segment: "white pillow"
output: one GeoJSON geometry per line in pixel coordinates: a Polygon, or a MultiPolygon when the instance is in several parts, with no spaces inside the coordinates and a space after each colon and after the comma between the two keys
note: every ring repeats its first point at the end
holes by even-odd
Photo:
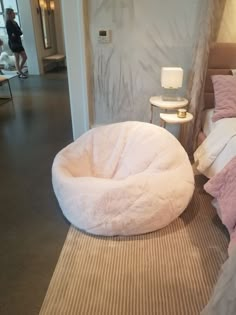
{"type": "Polygon", "coordinates": [[[211,202],[212,206],[216,209],[217,213],[220,218],[221,219],[222,219],[221,210],[218,202],[216,198],[214,198],[211,202]]]}
{"type": "Polygon", "coordinates": [[[235,76],[236,74],[236,69],[231,69],[232,75],[235,76]]]}
{"type": "Polygon", "coordinates": [[[211,109],[204,110],[203,115],[203,131],[206,136],[208,136],[213,129],[214,129],[215,125],[216,124],[212,121],[212,117],[214,113],[214,109],[213,108],[211,109]]]}

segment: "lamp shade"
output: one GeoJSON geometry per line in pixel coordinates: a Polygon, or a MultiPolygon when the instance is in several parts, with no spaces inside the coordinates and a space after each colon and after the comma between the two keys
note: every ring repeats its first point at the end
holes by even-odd
{"type": "Polygon", "coordinates": [[[179,67],[162,67],[161,72],[161,85],[163,88],[170,89],[177,89],[181,87],[182,87],[183,77],[183,69],[179,67]]]}

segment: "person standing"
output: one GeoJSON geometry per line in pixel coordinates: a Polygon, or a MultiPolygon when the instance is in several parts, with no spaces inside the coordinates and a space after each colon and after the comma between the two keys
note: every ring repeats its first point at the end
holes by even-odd
{"type": "Polygon", "coordinates": [[[6,28],[8,36],[8,44],[15,57],[15,62],[16,68],[18,75],[19,78],[23,78],[23,79],[27,78],[27,75],[22,71],[23,67],[24,66],[27,59],[27,56],[21,40],[22,31],[17,23],[14,19],[15,19],[15,13],[13,9],[11,8],[7,8],[6,11],[6,28]]]}

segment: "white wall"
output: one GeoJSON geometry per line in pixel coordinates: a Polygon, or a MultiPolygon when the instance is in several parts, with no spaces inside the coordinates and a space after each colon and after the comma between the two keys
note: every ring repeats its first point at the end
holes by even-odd
{"type": "MultiPolygon", "coordinates": [[[[125,120],[135,120],[148,121],[150,113],[148,101],[149,97],[160,93],[160,66],[182,66],[185,71],[185,83],[187,80],[189,71],[191,67],[193,47],[198,29],[198,25],[201,0],[192,1],[182,0],[175,2],[168,0],[164,2],[160,0],[132,1],[126,2],[118,0],[115,3],[111,0],[90,0],[89,2],[80,0],[71,0],[69,5],[67,0],[61,0],[65,39],[72,120],[74,138],[80,137],[90,126],[88,91],[87,79],[91,76],[94,83],[94,92],[93,97],[94,101],[95,123],[99,124],[125,120]],[[84,18],[83,5],[88,5],[90,32],[90,38],[86,38],[86,45],[91,40],[91,46],[93,53],[91,64],[93,73],[88,74],[86,65],[84,29],[84,18]],[[113,42],[107,46],[100,46],[96,40],[98,28],[108,28],[112,30],[113,42]]],[[[182,94],[186,93],[183,88],[182,94]]]]}
{"type": "MultiPolygon", "coordinates": [[[[182,0],[175,1],[171,0],[131,0],[127,1],[119,0],[88,0],[90,33],[93,55],[94,100],[95,124],[100,124],[128,120],[149,121],[150,111],[149,100],[150,96],[161,94],[162,90],[160,84],[160,71],[162,66],[179,66],[184,68],[185,84],[192,65],[192,55],[197,33],[200,10],[202,4],[201,0],[192,1],[182,0]],[[97,40],[98,30],[103,28],[112,30],[112,42],[108,44],[99,44],[97,40]]],[[[180,93],[184,96],[186,91],[185,86],[180,93]]]]}
{"type": "MultiPolygon", "coordinates": [[[[192,1],[186,0],[173,1],[169,0],[164,1],[158,0],[136,1],[132,0],[128,2],[121,0],[97,0],[81,1],[71,0],[69,5],[67,0],[61,0],[63,16],[67,60],[73,130],[75,139],[90,127],[89,105],[87,78],[91,78],[90,83],[93,83],[94,92],[92,96],[94,102],[95,124],[100,124],[126,120],[134,120],[149,121],[150,109],[148,100],[151,95],[161,94],[160,81],[160,66],[183,66],[185,73],[185,84],[187,81],[189,72],[191,68],[193,48],[198,34],[201,0],[192,1]],[[97,43],[97,33],[99,28],[112,29],[112,43],[108,45],[101,45],[97,43]],[[86,44],[84,40],[84,18],[82,4],[87,7],[90,31],[90,38],[86,37],[86,44]],[[85,47],[90,45],[92,50],[91,73],[87,73],[85,53],[85,47]]],[[[185,85],[181,92],[185,96],[185,85]]]]}
{"type": "Polygon", "coordinates": [[[24,40],[24,47],[28,56],[27,65],[28,65],[29,73],[32,74],[36,74],[36,75],[40,73],[39,63],[38,60],[40,57],[38,50],[35,34],[35,12],[31,10],[31,1],[29,0],[18,0],[18,5],[21,18],[21,24],[23,32],[24,40]]]}
{"type": "Polygon", "coordinates": [[[67,0],[61,0],[62,14],[63,17],[64,33],[67,61],[67,66],[69,86],[70,99],[72,122],[73,136],[74,140],[90,128],[89,114],[89,109],[87,83],[86,58],[85,55],[84,23],[83,0],[71,0],[69,5],[67,0]]]}

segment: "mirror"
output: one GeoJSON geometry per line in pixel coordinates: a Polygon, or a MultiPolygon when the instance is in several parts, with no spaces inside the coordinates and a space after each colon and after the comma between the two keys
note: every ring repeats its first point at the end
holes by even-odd
{"type": "Polygon", "coordinates": [[[52,26],[54,22],[54,13],[55,5],[53,0],[38,0],[40,14],[42,30],[43,40],[45,49],[51,48],[52,46],[52,26]]]}

